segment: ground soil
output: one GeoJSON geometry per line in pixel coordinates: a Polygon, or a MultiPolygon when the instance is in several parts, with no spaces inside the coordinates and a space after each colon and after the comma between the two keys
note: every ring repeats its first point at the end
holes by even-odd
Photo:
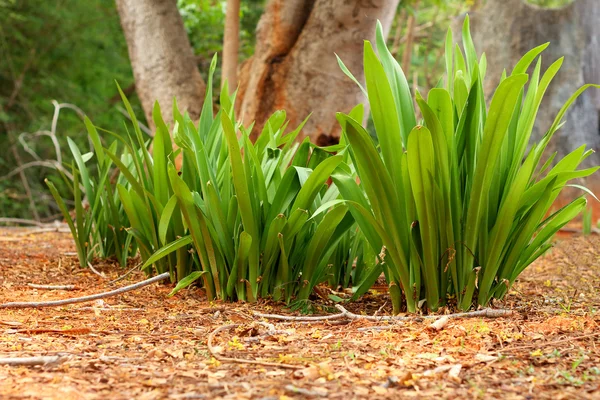
{"type": "MultiPolygon", "coordinates": [[[[273,322],[275,335],[264,334],[271,328],[256,324],[252,311],[285,314],[292,313],[280,304],[264,302],[250,305],[208,302],[201,289],[193,288],[168,297],[172,284],[156,284],[98,302],[43,309],[0,309],[0,357],[60,355],[60,361],[49,366],[0,366],[0,399],[203,399],[390,398],[439,398],[576,399],[600,398],[600,237],[560,237],[556,247],[524,273],[507,298],[493,307],[515,310],[513,317],[452,319],[439,332],[429,328],[431,320],[414,320],[388,327],[384,322],[359,320],[337,325],[330,322],[302,323],[273,322]],[[226,329],[215,335],[214,344],[219,356],[296,365],[299,369],[216,361],[206,344],[211,332],[227,324],[241,324],[239,329],[226,329]]],[[[12,301],[41,301],[79,296],[111,290],[106,280],[86,269],[79,269],[69,233],[29,233],[18,230],[0,230],[0,303],[12,301]],[[75,291],[50,291],[30,288],[27,283],[75,285],[75,291]]],[[[355,313],[386,315],[391,312],[386,292],[374,293],[348,307],[355,313]]],[[[112,279],[122,275],[124,270],[109,263],[98,262],[96,267],[112,279]]],[[[146,278],[136,272],[115,286],[124,286],[146,278]]]]}

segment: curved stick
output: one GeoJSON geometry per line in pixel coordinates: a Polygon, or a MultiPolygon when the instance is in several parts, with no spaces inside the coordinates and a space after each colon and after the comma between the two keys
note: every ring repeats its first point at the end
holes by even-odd
{"type": "Polygon", "coordinates": [[[485,317],[492,318],[505,317],[514,315],[514,311],[503,309],[492,309],[488,308],[470,312],[466,312],[444,315],[435,315],[395,316],[375,316],[361,315],[350,312],[338,303],[335,307],[342,312],[338,314],[319,316],[291,316],[272,314],[265,314],[253,312],[255,316],[273,320],[296,321],[323,321],[339,319],[381,321],[407,321],[425,319],[437,319],[441,317],[454,318],[462,318],[485,317]]]}
{"type": "Polygon", "coordinates": [[[0,308],[36,308],[60,306],[65,305],[86,302],[110,297],[140,288],[165,279],[169,278],[170,274],[167,272],[137,283],[107,292],[75,298],[43,302],[12,302],[0,304],[0,308]]]}

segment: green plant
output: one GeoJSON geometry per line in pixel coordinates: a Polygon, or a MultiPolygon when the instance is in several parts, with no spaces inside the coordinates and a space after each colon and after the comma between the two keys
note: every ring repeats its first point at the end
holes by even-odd
{"type": "MultiPolygon", "coordinates": [[[[57,168],[65,183],[73,195],[75,208],[72,216],[64,200],[53,183],[46,178],[46,182],[66,221],[74,238],[78,256],[81,267],[86,267],[93,257],[106,258],[115,257],[122,267],[126,265],[128,257],[135,254],[137,247],[131,243],[132,237],[126,229],[129,224],[127,217],[110,180],[110,174],[113,164],[104,154],[98,132],[86,116],[84,121],[95,151],[82,154],[78,146],[69,137],[67,140],[74,160],[71,165],[72,178],[67,177],[61,169],[57,168]],[[91,169],[87,165],[93,158],[95,162],[91,169]]],[[[118,143],[114,142],[110,146],[111,152],[116,152],[118,143]]]]}
{"type": "MultiPolygon", "coordinates": [[[[173,186],[178,188],[175,193],[202,264],[204,286],[211,297],[252,301],[259,297],[272,296],[289,302],[294,295],[297,300],[305,301],[316,285],[327,280],[330,273],[327,261],[355,223],[344,204],[332,204],[332,209],[319,207],[338,197],[336,187],[324,185],[333,170],[343,161],[343,157],[318,148],[306,141],[299,145],[294,142],[303,124],[287,135],[283,134],[287,126],[284,112],[277,112],[268,121],[254,145],[249,139],[250,128],[234,124],[233,99],[228,97],[226,85],[221,94],[221,109],[214,119],[209,107],[202,114],[198,129],[188,121],[180,118],[174,136],[176,142],[183,151],[183,171],[179,176],[173,167],[169,167],[169,177],[173,186]],[[194,172],[186,175],[187,168],[194,172]]],[[[206,104],[211,104],[208,90],[206,104]]]]}
{"type": "MultiPolygon", "coordinates": [[[[335,185],[326,185],[331,173],[349,159],[344,143],[328,148],[318,148],[307,140],[301,143],[294,142],[304,123],[286,135],[286,113],[280,110],[271,116],[255,143],[249,140],[250,128],[234,123],[234,98],[228,95],[227,84],[221,91],[219,112],[213,117],[212,79],[216,66],[216,56],[211,63],[204,106],[197,125],[174,105],[173,141],[156,103],[153,114],[155,133],[152,141],[146,139],[140,129],[126,97],[122,95],[134,129],[124,137],[108,132],[124,145],[119,155],[115,144],[110,148],[95,146],[96,155],[113,163],[120,171],[116,189],[131,226],[128,230],[135,239],[147,271],[153,265],[158,273],[171,271],[173,280],[179,282],[174,292],[200,279],[210,300],[214,298],[251,301],[268,296],[288,302],[295,300],[302,306],[316,285],[327,282],[347,286],[363,280],[377,269],[375,253],[364,242],[364,236],[357,230],[353,216],[343,202],[335,185]],[[177,170],[174,163],[180,156],[181,168],[177,170]],[[173,152],[173,142],[179,147],[173,152]]],[[[356,178],[349,168],[348,175],[356,178]]]]}
{"type": "MultiPolygon", "coordinates": [[[[333,178],[373,249],[385,249],[383,269],[389,282],[395,311],[399,311],[403,299],[409,312],[415,312],[424,299],[429,310],[435,310],[454,296],[460,309],[470,309],[475,296],[479,305],[486,306],[492,298],[502,298],[516,278],[527,266],[551,247],[553,235],[586,207],[586,199],[580,197],[550,216],[546,215],[553,202],[569,180],[593,174],[598,168],[578,170],[578,166],[592,151],[581,146],[551,167],[552,158],[539,167],[542,154],[561,122],[568,108],[582,92],[592,85],[583,86],[568,100],[543,138],[526,153],[537,111],[545,91],[562,64],[562,59],[557,60],[541,76],[541,61],[538,57],[548,44],[533,49],[518,62],[511,74],[504,74],[488,109],[482,86],[487,66],[485,55],[478,59],[471,39],[468,16],[463,27],[463,51],[454,43],[449,31],[446,42],[446,82],[431,90],[426,99],[416,92],[414,98],[424,121],[418,124],[409,87],[401,68],[386,47],[381,26],[377,29],[378,58],[370,42],[365,42],[364,57],[366,88],[379,144],[379,150],[357,118],[342,113],[337,116],[351,148],[352,159],[360,178],[360,187],[338,171],[333,178]],[[525,73],[537,58],[531,77],[525,73]]],[[[341,69],[353,79],[347,68],[340,61],[341,69]]]]}
{"type": "Polygon", "coordinates": [[[592,217],[593,213],[591,207],[586,207],[582,212],[582,232],[584,236],[588,236],[591,234],[592,230],[592,217]]]}
{"type": "MultiPolygon", "coordinates": [[[[45,177],[52,181],[69,205],[74,199],[66,196],[70,192],[59,174],[46,168],[55,156],[55,143],[68,150],[67,137],[71,138],[82,150],[87,147],[87,138],[78,113],[62,112],[56,121],[51,100],[56,99],[64,106],[78,105],[84,108],[88,116],[101,126],[109,126],[121,120],[122,116],[115,108],[111,99],[116,92],[114,86],[105,84],[114,78],[128,86],[133,82],[133,75],[127,53],[127,48],[116,7],[112,3],[101,0],[91,0],[85,3],[50,3],[39,0],[26,1],[2,0],[0,4],[0,132],[0,146],[3,150],[0,154],[0,212],[1,216],[37,219],[43,222],[54,220],[58,211],[44,183],[45,177]],[[15,168],[22,165],[28,166],[24,171],[32,194],[28,194],[18,174],[12,174],[15,168]],[[57,132],[56,142],[48,140],[41,127],[57,132]],[[26,139],[29,149],[21,146],[26,139]]],[[[73,159],[65,154],[68,170],[73,159]]]]}

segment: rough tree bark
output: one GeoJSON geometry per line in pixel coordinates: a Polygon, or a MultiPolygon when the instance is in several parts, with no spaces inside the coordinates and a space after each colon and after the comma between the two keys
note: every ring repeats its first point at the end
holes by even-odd
{"type": "Polygon", "coordinates": [[[240,22],[239,18],[240,8],[240,0],[228,0],[226,11],[224,36],[223,47],[222,76],[222,85],[227,80],[230,94],[234,92],[238,85],[237,71],[238,67],[239,35],[240,30],[239,26],[240,22]]]}
{"type": "MultiPolygon", "coordinates": [[[[541,106],[532,139],[537,142],[550,126],[561,106],[583,83],[600,83],[600,0],[578,0],[561,9],[544,9],[530,5],[522,0],[505,0],[503,1],[488,1],[481,9],[471,16],[471,23],[475,44],[479,51],[485,51],[488,61],[486,93],[491,96],[493,88],[497,85],[503,68],[511,69],[525,52],[542,43],[551,42],[550,46],[544,51],[542,67],[546,67],[560,57],[565,56],[563,66],[546,93],[545,99],[541,106]]],[[[572,107],[566,117],[566,125],[558,131],[549,146],[547,154],[558,151],[557,159],[584,144],[598,152],[588,158],[584,166],[600,165],[600,127],[599,123],[600,107],[600,91],[592,88],[585,92],[572,107]]],[[[600,173],[587,179],[586,183],[595,193],[600,194],[600,173]]],[[[572,191],[567,197],[573,196],[572,191]]]]}
{"type": "Polygon", "coordinates": [[[376,21],[381,19],[386,35],[390,28],[399,0],[270,0],[257,28],[257,42],[254,56],[244,65],[240,74],[239,113],[245,124],[257,121],[252,135],[257,135],[267,118],[276,110],[285,109],[292,126],[297,126],[308,114],[313,113],[303,132],[314,142],[323,145],[337,142],[339,135],[339,127],[335,117],[335,111],[349,112],[354,105],[366,101],[359,89],[340,71],[334,53],[338,54],[358,79],[362,79],[363,39],[374,40],[376,21]]]}
{"type": "Polygon", "coordinates": [[[192,49],[180,15],[176,6],[176,0],[116,0],[117,7],[127,43],[135,80],[136,90],[141,101],[148,123],[152,125],[151,115],[154,102],[158,100],[162,107],[163,115],[167,123],[172,122],[172,103],[175,96],[181,110],[188,112],[193,119],[198,118],[202,107],[205,85],[196,64],[192,49]]]}

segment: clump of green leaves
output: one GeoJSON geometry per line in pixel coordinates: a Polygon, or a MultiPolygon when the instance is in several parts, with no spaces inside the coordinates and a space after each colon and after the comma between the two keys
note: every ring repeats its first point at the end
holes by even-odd
{"type": "MultiPolygon", "coordinates": [[[[483,307],[494,298],[502,298],[520,273],[550,247],[553,235],[587,206],[583,196],[548,216],[549,209],[569,180],[589,176],[599,168],[577,169],[593,151],[580,147],[552,166],[555,155],[542,165],[541,157],[570,105],[592,84],[582,87],[569,99],[544,137],[527,151],[536,115],[545,92],[563,62],[560,58],[542,73],[540,55],[548,44],[530,50],[508,74],[504,74],[488,108],[482,86],[486,71],[486,58],[475,53],[467,17],[463,30],[463,50],[454,45],[450,32],[446,41],[446,81],[430,91],[426,99],[417,92],[413,97],[401,68],[386,47],[381,26],[376,30],[378,57],[369,41],[365,43],[364,61],[366,88],[378,141],[377,146],[362,125],[365,108],[360,104],[348,114],[337,114],[344,134],[339,145],[322,148],[296,139],[304,123],[288,134],[285,111],[274,112],[253,144],[250,139],[252,128],[235,122],[234,101],[225,83],[220,95],[220,110],[213,116],[212,82],[217,58],[210,65],[204,108],[197,124],[174,105],[174,125],[170,133],[157,103],[152,114],[156,129],[153,141],[143,136],[127,98],[122,95],[134,129],[107,147],[102,146],[95,127],[86,121],[95,152],[83,155],[72,145],[75,199],[81,199],[80,182],[90,203],[90,222],[86,223],[84,209],[77,208],[75,221],[68,219],[84,264],[89,235],[102,243],[112,232],[99,226],[114,214],[102,208],[120,201],[130,227],[126,231],[135,239],[148,273],[169,271],[178,284],[174,292],[199,279],[209,298],[252,301],[264,296],[305,305],[316,285],[327,283],[333,287],[353,285],[354,299],[367,291],[383,272],[387,281],[395,310],[417,311],[425,302],[432,311],[452,300],[464,311],[476,302],[483,307]],[[96,157],[98,177],[92,180],[85,163],[96,157]],[[112,164],[120,170],[115,182],[107,180],[112,164]],[[179,156],[182,161],[180,170],[174,167],[179,156]],[[534,65],[532,75],[525,74],[534,65]]],[[[357,82],[340,60],[342,70],[357,82]]],[[[591,195],[588,189],[572,184],[591,195]]]]}
{"type": "MultiPolygon", "coordinates": [[[[402,69],[387,49],[381,27],[377,31],[377,56],[370,42],[365,42],[364,61],[366,89],[379,144],[378,149],[358,119],[340,113],[338,118],[351,147],[353,161],[357,168],[361,186],[369,201],[361,198],[355,183],[346,179],[347,189],[334,177],[351,210],[362,216],[356,220],[375,249],[385,248],[384,271],[391,285],[390,289],[396,312],[405,302],[408,312],[415,312],[424,301],[430,310],[435,310],[454,297],[462,310],[471,308],[474,298],[483,307],[494,298],[502,298],[520,273],[550,247],[553,235],[585,208],[586,200],[582,196],[551,215],[547,215],[552,204],[569,180],[590,175],[599,168],[577,169],[581,162],[593,152],[582,146],[551,167],[554,156],[542,166],[540,160],[548,143],[559,128],[568,108],[582,92],[592,85],[583,86],[568,100],[541,141],[527,148],[538,109],[547,88],[562,64],[562,59],[557,60],[542,75],[540,55],[548,44],[533,49],[520,60],[510,73],[503,76],[488,108],[482,86],[486,71],[486,55],[478,58],[470,35],[468,16],[463,28],[463,50],[453,45],[452,34],[448,32],[446,44],[446,83],[430,91],[426,99],[418,93],[413,96],[423,120],[418,123],[412,96],[402,69]],[[532,75],[525,74],[533,63],[532,75]]],[[[342,69],[353,78],[345,66],[340,62],[342,69]]]]}
{"type": "MultiPolygon", "coordinates": [[[[105,131],[117,139],[110,147],[102,147],[94,126],[87,122],[96,153],[82,156],[72,147],[77,162],[73,174],[89,175],[84,162],[95,156],[102,176],[99,184],[93,183],[87,197],[94,198],[100,193],[116,193],[129,222],[128,232],[134,239],[143,261],[143,268],[149,273],[171,271],[172,280],[179,282],[174,292],[199,279],[209,298],[254,301],[260,297],[306,302],[315,286],[322,283],[347,286],[362,281],[369,275],[378,275],[375,254],[356,225],[353,215],[341,199],[336,185],[327,183],[333,172],[350,161],[345,144],[321,149],[307,140],[297,144],[296,139],[304,123],[286,135],[286,114],[282,110],[273,114],[254,143],[250,141],[250,128],[234,122],[234,97],[228,95],[227,85],[222,89],[220,97],[221,109],[213,116],[212,79],[216,66],[216,56],[211,63],[204,106],[198,124],[173,106],[174,124],[171,132],[162,118],[160,107],[156,103],[153,114],[155,132],[152,140],[143,136],[126,96],[121,93],[134,128],[123,136],[105,131]],[[113,186],[107,183],[108,169],[112,164],[120,171],[113,186]],[[177,159],[181,159],[181,168],[174,167],[177,159]]],[[[93,202],[90,215],[101,214],[102,202],[93,202]]],[[[356,178],[348,166],[349,177],[356,178]]]]}
{"type": "MultiPolygon", "coordinates": [[[[214,118],[212,112],[211,79],[209,78],[204,108],[197,127],[188,117],[175,112],[174,140],[182,151],[183,163],[181,171],[177,172],[171,163],[167,168],[167,175],[194,249],[198,256],[203,284],[210,298],[251,300],[269,296],[289,302],[293,299],[306,301],[315,286],[336,276],[335,267],[327,263],[342,243],[346,243],[354,225],[354,220],[345,205],[335,201],[339,196],[338,188],[326,184],[331,174],[344,160],[344,154],[333,155],[332,151],[340,149],[319,149],[307,140],[298,145],[295,140],[304,123],[285,136],[287,125],[285,111],[275,112],[267,122],[255,143],[250,142],[249,134],[252,128],[235,123],[234,98],[228,95],[227,85],[222,89],[220,101],[221,109],[214,118]]],[[[216,64],[214,59],[211,68],[211,77],[216,64]]]]}
{"type": "MultiPolygon", "coordinates": [[[[129,256],[135,255],[137,248],[130,233],[126,229],[129,225],[129,220],[111,181],[111,170],[114,166],[111,160],[105,156],[98,133],[90,120],[86,117],[84,121],[95,151],[83,153],[73,140],[67,138],[73,158],[71,166],[72,178],[68,178],[61,170],[57,168],[74,199],[75,208],[72,214],[54,184],[47,179],[46,182],[66,221],[74,238],[80,265],[84,268],[94,257],[103,258],[116,258],[120,265],[125,266],[129,256]]],[[[110,147],[110,152],[116,152],[118,144],[114,141],[110,147]]],[[[119,176],[120,182],[125,179],[119,176]]]]}

